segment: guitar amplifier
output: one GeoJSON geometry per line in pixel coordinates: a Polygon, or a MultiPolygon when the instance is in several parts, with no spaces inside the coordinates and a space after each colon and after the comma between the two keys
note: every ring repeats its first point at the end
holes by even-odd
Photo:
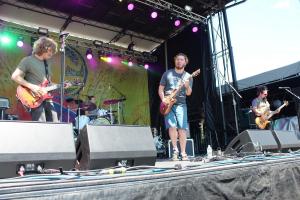
{"type": "Polygon", "coordinates": [[[8,105],[10,104],[8,98],[2,97],[0,97],[0,109],[7,109],[11,106],[8,105]]]}
{"type": "MultiPolygon", "coordinates": [[[[194,147],[194,143],[193,139],[187,139],[186,150],[186,154],[187,152],[188,157],[195,157],[194,147]]],[[[168,143],[168,149],[169,155],[168,153],[169,158],[171,158],[173,153],[173,146],[171,142],[171,140],[169,140],[168,143]]],[[[177,145],[179,152],[180,153],[181,153],[180,150],[180,145],[178,139],[177,141],[177,145]]]]}

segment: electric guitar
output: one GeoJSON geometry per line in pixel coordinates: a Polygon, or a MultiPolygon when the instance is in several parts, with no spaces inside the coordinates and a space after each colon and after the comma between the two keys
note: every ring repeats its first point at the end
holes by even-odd
{"type": "Polygon", "coordinates": [[[278,108],[274,111],[269,112],[267,111],[262,115],[258,117],[256,117],[255,122],[257,126],[261,129],[265,129],[268,124],[270,123],[269,119],[275,114],[279,113],[283,107],[287,106],[289,104],[288,101],[284,101],[284,103],[278,108]]]}
{"type": "Polygon", "coordinates": [[[172,107],[176,102],[176,96],[181,89],[184,85],[185,81],[190,79],[194,77],[199,75],[200,73],[200,69],[199,69],[195,71],[189,76],[189,78],[182,82],[178,87],[179,88],[174,89],[171,93],[171,94],[164,97],[164,102],[161,102],[160,105],[160,112],[162,115],[166,115],[170,112],[172,107]]]}
{"type": "MultiPolygon", "coordinates": [[[[36,94],[31,90],[28,88],[21,85],[20,84],[17,88],[16,96],[21,102],[25,107],[30,108],[36,108],[40,106],[44,100],[48,99],[52,99],[53,97],[49,92],[57,89],[60,88],[61,85],[59,84],[55,84],[49,85],[49,81],[47,80],[44,81],[44,82],[40,84],[40,88],[41,87],[48,92],[41,96],[40,96],[36,94]]],[[[73,85],[82,85],[82,83],[76,82],[71,83],[73,82],[66,81],[64,84],[64,88],[67,88],[73,85]]]]}

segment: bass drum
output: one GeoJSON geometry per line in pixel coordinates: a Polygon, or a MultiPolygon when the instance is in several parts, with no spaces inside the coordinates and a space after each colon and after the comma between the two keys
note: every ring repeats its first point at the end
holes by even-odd
{"type": "Polygon", "coordinates": [[[111,124],[109,120],[105,118],[101,117],[100,117],[96,119],[91,121],[89,124],[94,125],[110,125],[111,124]]]}

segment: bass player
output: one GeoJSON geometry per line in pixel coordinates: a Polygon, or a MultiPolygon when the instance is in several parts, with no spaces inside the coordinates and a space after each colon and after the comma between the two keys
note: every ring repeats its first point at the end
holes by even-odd
{"type": "Polygon", "coordinates": [[[188,129],[187,117],[187,113],[186,96],[190,96],[192,92],[192,87],[193,81],[191,78],[189,81],[190,74],[184,70],[188,62],[188,57],[182,53],[178,53],[174,58],[175,65],[174,69],[167,70],[163,75],[161,79],[158,91],[161,101],[166,104],[168,103],[165,97],[168,95],[182,84],[185,84],[178,93],[176,97],[176,103],[172,107],[170,112],[164,116],[165,121],[166,129],[168,129],[169,134],[173,147],[173,151],[172,160],[176,161],[179,160],[179,151],[177,145],[177,138],[179,138],[179,141],[181,153],[181,160],[188,160],[186,152],[186,132],[188,129]]]}
{"type": "MultiPolygon", "coordinates": [[[[51,82],[51,66],[48,66],[48,62],[53,56],[57,51],[57,44],[54,40],[47,37],[41,37],[36,41],[35,41],[33,46],[32,55],[23,58],[18,65],[11,77],[11,79],[20,85],[30,89],[34,94],[40,97],[46,94],[47,92],[44,88],[40,86],[43,82],[47,81],[51,82]]],[[[47,122],[46,121],[58,122],[58,118],[57,113],[55,110],[54,105],[51,99],[48,99],[43,101],[39,107],[30,109],[30,113],[33,121],[47,122]]]]}
{"type": "MultiPolygon", "coordinates": [[[[268,93],[268,88],[265,86],[261,86],[257,87],[257,96],[256,98],[252,100],[252,111],[255,113],[256,117],[261,117],[266,118],[266,113],[267,114],[273,112],[279,113],[279,111],[271,111],[270,109],[270,105],[267,99],[268,93]]],[[[270,123],[263,129],[272,129],[272,124],[270,123]]],[[[264,119],[266,120],[268,119],[264,119]]]]}

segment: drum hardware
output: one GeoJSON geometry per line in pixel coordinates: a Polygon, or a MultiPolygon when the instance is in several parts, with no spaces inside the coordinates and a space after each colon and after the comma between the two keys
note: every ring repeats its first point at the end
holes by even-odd
{"type": "Polygon", "coordinates": [[[124,123],[123,106],[124,108],[123,102],[127,99],[124,97],[117,99],[108,99],[103,101],[103,105],[109,105],[109,113],[108,113],[110,117],[110,121],[112,125],[115,120],[113,115],[114,114],[112,113],[117,111],[113,111],[112,108],[113,105],[117,104],[117,110],[118,120],[118,124],[121,124],[121,115],[122,117],[122,123],[124,123]]]}
{"type": "Polygon", "coordinates": [[[9,99],[4,97],[0,97],[0,105],[1,117],[0,119],[3,120],[4,120],[5,110],[9,108],[10,106],[9,99]]]}

